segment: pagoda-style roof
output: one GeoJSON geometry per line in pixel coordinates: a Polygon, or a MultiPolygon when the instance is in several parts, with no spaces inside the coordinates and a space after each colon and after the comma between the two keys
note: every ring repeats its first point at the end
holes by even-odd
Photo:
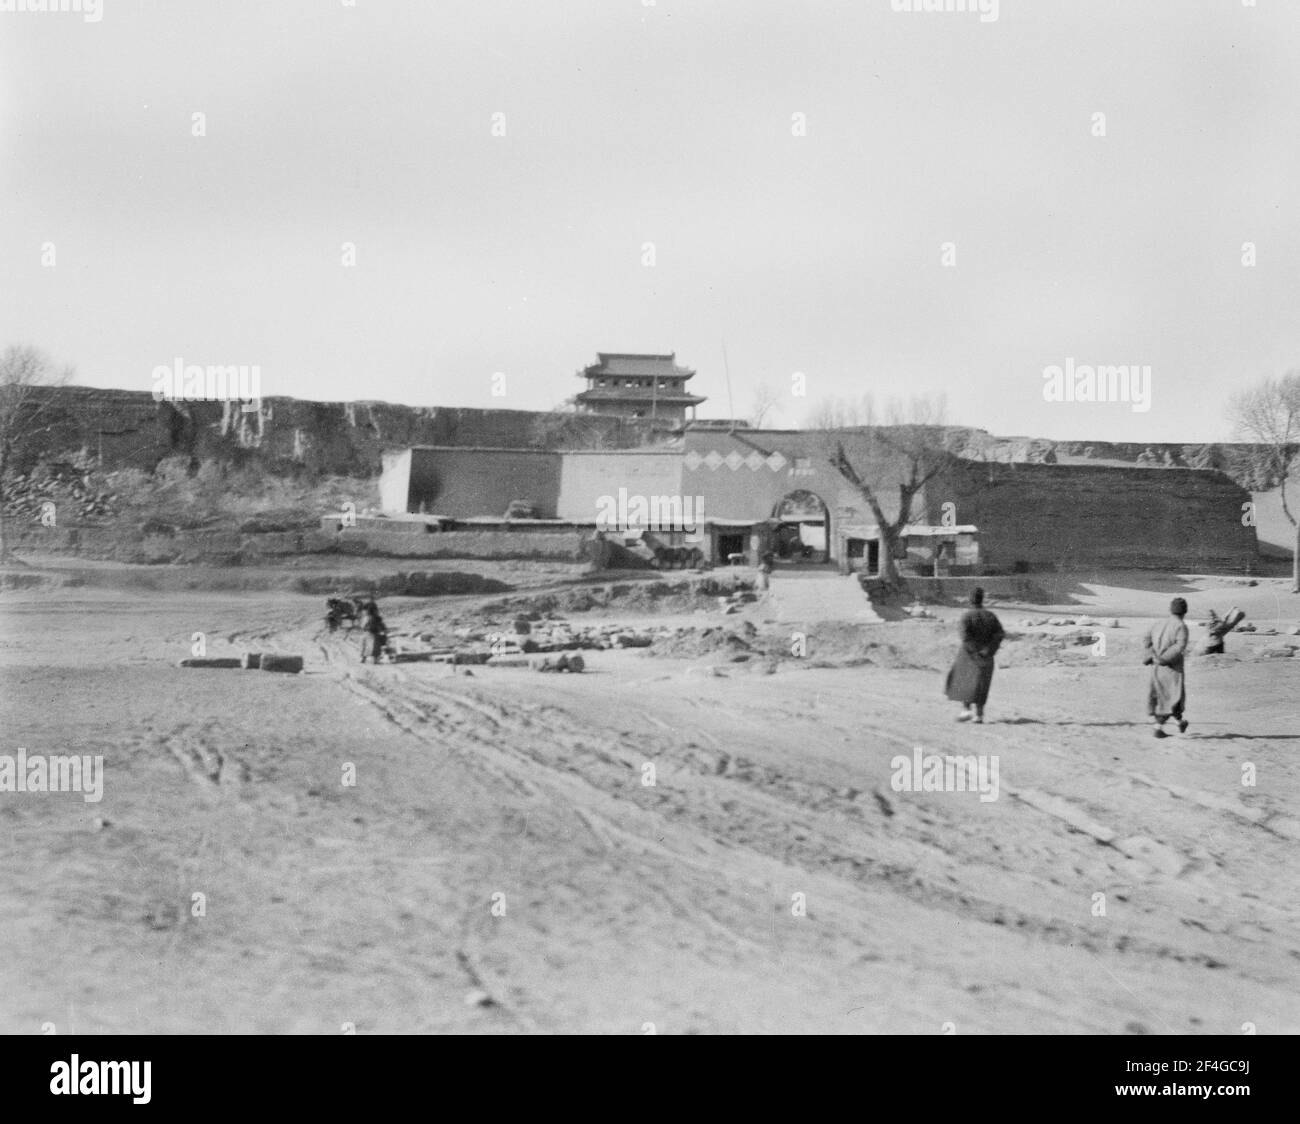
{"type": "Polygon", "coordinates": [[[598,362],[578,373],[580,377],[653,377],[687,379],[695,375],[695,371],[676,364],[675,353],[661,354],[611,353],[598,352],[598,362]]]}
{"type": "Polygon", "coordinates": [[[579,393],[576,398],[583,403],[606,402],[619,404],[656,402],[661,405],[697,405],[705,401],[707,397],[664,390],[653,391],[648,388],[638,388],[609,387],[605,388],[593,388],[579,393]]]}

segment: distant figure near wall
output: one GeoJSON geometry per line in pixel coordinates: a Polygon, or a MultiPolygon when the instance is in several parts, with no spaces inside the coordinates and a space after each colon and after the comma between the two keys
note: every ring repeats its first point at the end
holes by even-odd
{"type": "Polygon", "coordinates": [[[365,603],[363,610],[363,627],[366,634],[362,641],[361,663],[365,664],[368,651],[375,665],[380,663],[388,642],[388,631],[373,597],[365,603]]]}

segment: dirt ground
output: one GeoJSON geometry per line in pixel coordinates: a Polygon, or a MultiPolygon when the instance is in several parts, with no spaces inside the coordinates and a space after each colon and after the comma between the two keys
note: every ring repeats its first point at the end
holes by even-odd
{"type": "MultiPolygon", "coordinates": [[[[99,580],[71,586],[35,583],[0,593],[0,754],[103,754],[104,798],[92,804],[76,793],[0,793],[0,1032],[115,1032],[461,1032],[1226,1033],[1300,1032],[1300,916],[1293,863],[1300,834],[1300,658],[1266,658],[1300,622],[1300,601],[1280,582],[1101,574],[1058,606],[992,604],[1011,633],[984,726],[959,725],[940,690],[959,608],[937,608],[939,619],[852,626],[811,623],[800,655],[760,601],[736,615],[673,603],[671,615],[598,608],[600,619],[690,629],[651,649],[587,652],[584,675],[430,664],[359,665],[359,638],[321,636],[322,598],[285,589],[189,590],[109,566],[99,580]],[[1140,633],[1177,592],[1191,601],[1193,621],[1238,603],[1268,635],[1230,635],[1227,656],[1189,660],[1189,733],[1156,741],[1145,723],[1140,633]],[[892,758],[923,752],[998,757],[998,799],[965,791],[896,791],[892,758]],[[272,649],[306,656],[304,675],[178,668],[200,631],[211,655],[272,649]],[[1073,629],[1023,622],[1083,612],[1105,620],[1106,654],[1050,637],[1073,629]],[[740,632],[745,644],[693,641],[707,627],[740,632]]],[[[495,596],[386,599],[390,627],[413,632],[493,619],[495,596]]],[[[543,589],[556,573],[507,583],[543,589]]]]}

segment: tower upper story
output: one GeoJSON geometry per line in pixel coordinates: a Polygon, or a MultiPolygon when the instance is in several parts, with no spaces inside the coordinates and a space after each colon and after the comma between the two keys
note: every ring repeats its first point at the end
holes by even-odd
{"type": "Polygon", "coordinates": [[[693,419],[695,407],[707,398],[687,392],[686,384],[697,372],[676,364],[675,353],[661,354],[598,353],[598,362],[577,373],[587,381],[587,388],[576,396],[579,405],[590,412],[615,413],[628,416],[686,421],[688,408],[693,419]]]}

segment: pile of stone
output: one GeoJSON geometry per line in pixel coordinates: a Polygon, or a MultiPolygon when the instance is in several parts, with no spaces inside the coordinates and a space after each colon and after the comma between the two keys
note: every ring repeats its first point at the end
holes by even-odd
{"type": "Polygon", "coordinates": [[[439,662],[444,661],[455,652],[452,648],[412,650],[402,646],[398,646],[384,657],[384,662],[400,663],[419,662],[439,662]]]}
{"type": "MultiPolygon", "coordinates": [[[[457,642],[453,647],[433,650],[420,658],[455,664],[483,664],[494,667],[526,667],[545,672],[583,672],[586,662],[576,653],[582,650],[606,650],[650,647],[658,640],[685,631],[683,627],[636,628],[614,623],[577,624],[559,617],[540,618],[518,617],[508,626],[493,630],[460,626],[452,630],[457,642]]],[[[434,640],[433,635],[423,635],[418,638],[427,644],[434,640]]],[[[414,657],[401,653],[398,660],[414,657]]]]}
{"type": "Polygon", "coordinates": [[[601,650],[649,647],[659,635],[671,634],[671,629],[637,629],[615,624],[593,624],[577,625],[557,617],[531,623],[521,618],[515,622],[513,631],[490,632],[480,635],[493,654],[529,654],[581,650],[601,650]]]}
{"type": "Polygon", "coordinates": [[[740,613],[744,605],[758,601],[758,594],[748,589],[738,588],[730,594],[718,597],[719,607],[725,616],[740,613]]]}
{"type": "Polygon", "coordinates": [[[585,662],[582,656],[576,653],[562,653],[556,657],[543,657],[539,664],[534,665],[539,672],[561,672],[580,673],[585,669],[585,662]]]}
{"type": "Polygon", "coordinates": [[[542,655],[542,650],[531,638],[510,633],[506,634],[490,634],[489,639],[491,647],[485,663],[489,666],[500,667],[525,667],[542,672],[582,672],[585,668],[583,657],[575,652],[563,651],[550,647],[545,650],[559,655],[542,655]]]}
{"type": "Polygon", "coordinates": [[[1260,658],[1268,659],[1281,658],[1300,658],[1300,645],[1287,641],[1280,645],[1264,649],[1260,654],[1260,658]]]}
{"type": "Polygon", "coordinates": [[[1091,645],[1097,642],[1096,634],[1085,629],[1076,629],[1069,632],[1057,635],[1055,639],[1067,645],[1091,645]]]}

